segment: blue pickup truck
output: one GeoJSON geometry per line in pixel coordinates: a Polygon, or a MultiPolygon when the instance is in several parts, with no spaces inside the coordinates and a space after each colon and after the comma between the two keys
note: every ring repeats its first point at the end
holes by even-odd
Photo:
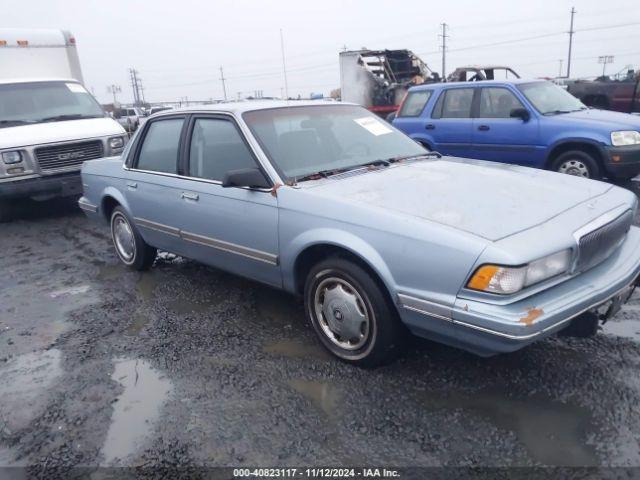
{"type": "Polygon", "coordinates": [[[392,124],[427,148],[449,155],[536,167],[589,178],[603,178],[628,179],[640,174],[640,116],[588,108],[565,90],[547,81],[514,80],[510,81],[484,81],[469,83],[446,83],[422,85],[410,88],[392,124]]]}

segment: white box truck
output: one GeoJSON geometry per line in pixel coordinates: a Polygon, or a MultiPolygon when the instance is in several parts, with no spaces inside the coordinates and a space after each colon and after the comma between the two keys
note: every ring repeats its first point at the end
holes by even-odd
{"type": "Polygon", "coordinates": [[[80,169],[84,161],[120,154],[128,138],[123,128],[103,111],[100,105],[84,87],[75,39],[69,32],[60,30],[12,29],[0,29],[0,222],[10,219],[13,207],[23,199],[46,200],[56,197],[81,195],[80,169]]]}

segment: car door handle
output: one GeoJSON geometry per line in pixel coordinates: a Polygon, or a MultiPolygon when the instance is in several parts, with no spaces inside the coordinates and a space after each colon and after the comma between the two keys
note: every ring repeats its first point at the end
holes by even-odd
{"type": "Polygon", "coordinates": [[[490,127],[486,125],[480,125],[478,128],[478,130],[482,131],[486,131],[490,130],[490,127]]]}
{"type": "Polygon", "coordinates": [[[136,182],[128,182],[127,185],[128,188],[131,189],[137,189],[137,185],[138,186],[136,182]]]}
{"type": "Polygon", "coordinates": [[[429,130],[433,130],[435,129],[435,125],[433,124],[427,124],[425,127],[425,129],[429,130]]]}
{"type": "Polygon", "coordinates": [[[192,193],[182,192],[181,197],[183,199],[193,201],[198,201],[199,199],[199,195],[197,194],[192,193]]]}

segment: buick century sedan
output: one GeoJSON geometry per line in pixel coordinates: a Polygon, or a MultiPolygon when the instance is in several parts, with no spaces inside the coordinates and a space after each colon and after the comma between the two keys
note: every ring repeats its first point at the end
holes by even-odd
{"type": "Polygon", "coordinates": [[[516,350],[560,331],[585,335],[595,333],[599,323],[614,315],[631,293],[640,272],[640,230],[631,225],[638,205],[635,194],[607,183],[518,166],[446,157],[426,149],[359,106],[335,103],[257,101],[164,112],[144,123],[121,156],[84,163],[82,174],[84,193],[78,204],[89,216],[109,222],[116,254],[125,265],[135,269],[151,268],[159,248],[303,296],[306,315],[324,347],[342,360],[363,366],[375,366],[390,360],[402,347],[405,331],[485,356],[516,350]]]}

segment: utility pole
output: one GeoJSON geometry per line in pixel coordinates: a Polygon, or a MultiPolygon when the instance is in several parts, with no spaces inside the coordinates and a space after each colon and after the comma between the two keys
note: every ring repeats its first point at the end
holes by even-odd
{"type": "Polygon", "coordinates": [[[227,101],[227,95],[225,81],[223,70],[223,68],[224,67],[220,66],[220,75],[221,75],[220,79],[222,83],[222,85],[224,96],[224,100],[227,101]]]}
{"type": "Polygon", "coordinates": [[[576,12],[575,7],[572,7],[571,12],[571,17],[569,35],[569,44],[567,64],[567,73],[566,78],[570,78],[571,63],[572,49],[572,43],[574,32],[575,34],[574,27],[574,17],[576,12]]]}
{"type": "Polygon", "coordinates": [[[131,84],[133,92],[134,105],[139,106],[144,102],[144,90],[142,86],[142,80],[138,76],[138,71],[133,68],[129,69],[130,74],[131,84]]]}
{"type": "Polygon", "coordinates": [[[285,58],[284,44],[282,28],[280,31],[281,48],[282,56],[283,71],[284,79],[285,99],[289,99],[289,96],[286,67],[285,58]]]}
{"type": "Polygon", "coordinates": [[[442,37],[442,43],[441,47],[442,51],[442,81],[446,81],[446,39],[448,38],[447,31],[448,26],[445,22],[441,24],[442,29],[442,33],[438,36],[442,37]]]}
{"type": "Polygon", "coordinates": [[[559,59],[559,74],[558,76],[559,78],[562,77],[563,63],[563,59],[559,59]]]}
{"type": "Polygon", "coordinates": [[[121,92],[121,87],[118,85],[112,84],[107,87],[107,91],[113,95],[113,100],[114,106],[117,102],[116,94],[121,92]]]}

